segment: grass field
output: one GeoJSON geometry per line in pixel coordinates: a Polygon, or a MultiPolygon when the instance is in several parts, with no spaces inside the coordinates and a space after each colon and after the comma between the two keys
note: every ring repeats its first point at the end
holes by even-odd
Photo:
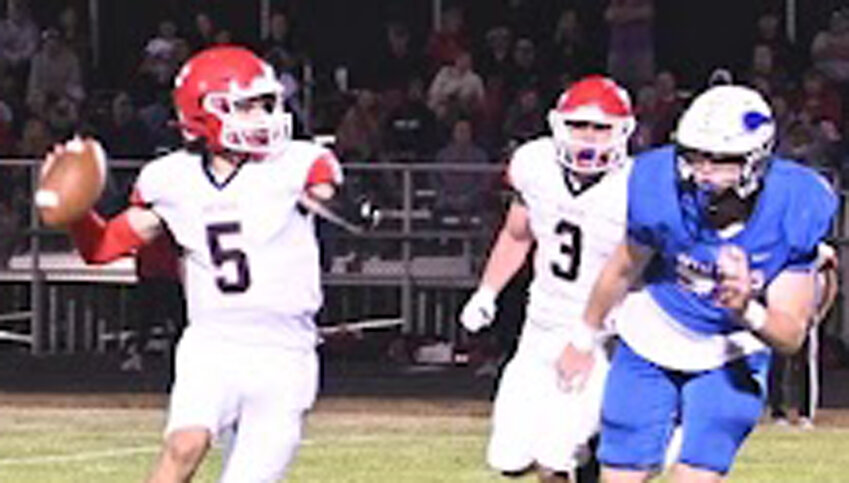
{"type": "MultiPolygon", "coordinates": [[[[484,467],[483,456],[488,427],[486,403],[455,404],[381,400],[348,402],[331,400],[323,402],[310,418],[306,438],[288,481],[297,482],[369,483],[374,482],[488,482],[503,481],[484,467]]],[[[143,480],[157,452],[164,412],[160,409],[33,408],[0,406],[0,481],[19,483],[86,482],[138,482],[143,480]]],[[[849,429],[844,425],[821,425],[812,432],[761,426],[745,447],[729,480],[744,482],[842,482],[849,480],[849,429]]],[[[217,474],[219,462],[217,450],[194,481],[213,482],[217,474]]]]}

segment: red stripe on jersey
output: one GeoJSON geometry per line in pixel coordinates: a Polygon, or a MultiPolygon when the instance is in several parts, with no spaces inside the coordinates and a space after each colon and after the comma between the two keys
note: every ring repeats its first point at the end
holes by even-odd
{"type": "Polygon", "coordinates": [[[329,183],[338,185],[341,181],[341,176],[339,162],[334,154],[329,152],[325,152],[314,161],[307,176],[306,186],[329,183]]]}

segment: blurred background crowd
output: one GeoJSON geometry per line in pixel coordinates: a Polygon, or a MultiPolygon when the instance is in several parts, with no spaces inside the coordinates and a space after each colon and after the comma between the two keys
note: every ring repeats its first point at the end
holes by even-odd
{"type": "MultiPolygon", "coordinates": [[[[234,42],[249,45],[273,64],[288,91],[287,107],[295,114],[298,135],[335,134],[335,148],[345,163],[418,162],[486,164],[502,163],[513,146],[546,132],[545,113],[569,81],[589,73],[608,73],[629,88],[640,126],[632,140],[634,153],[667,142],[679,113],[692,93],[711,83],[736,81],[753,85],[771,101],[780,126],[778,153],[841,173],[849,163],[849,116],[844,116],[843,99],[849,100],[849,9],[832,0],[674,2],[669,0],[503,0],[482,2],[438,0],[351,2],[339,0],[230,2],[161,0],[141,3],[76,0],[0,0],[0,157],[41,157],[51,144],[77,130],[97,134],[114,159],[149,158],[180,141],[171,123],[170,88],[175,69],[195,51],[213,44],[234,42]]],[[[28,180],[8,174],[0,203],[3,219],[18,212],[28,180]]],[[[442,179],[437,172],[431,179],[445,190],[466,193],[479,187],[458,176],[442,179]]],[[[382,185],[376,191],[391,194],[393,187],[382,185]]]]}
{"type": "MultiPolygon", "coordinates": [[[[386,262],[406,258],[413,276],[434,275],[450,282],[473,283],[504,207],[502,167],[516,145],[547,132],[546,113],[571,81],[591,73],[610,75],[629,89],[638,123],[630,148],[636,153],[668,142],[678,117],[692,95],[714,83],[744,83],[755,87],[772,103],[779,129],[777,152],[818,168],[839,186],[849,173],[849,8],[845,0],[321,0],[147,0],[143,2],[96,0],[0,0],[0,159],[38,159],[55,143],[78,131],[98,136],[113,160],[147,160],[180,144],[169,96],[175,71],[194,52],[214,44],[238,43],[249,46],[272,64],[286,89],[286,105],[295,117],[296,137],[332,136],[334,148],[345,164],[394,164],[392,170],[364,171],[348,179],[375,199],[386,213],[405,211],[382,225],[418,235],[413,244],[384,236],[355,247],[338,240],[324,263],[329,273],[402,274],[406,268],[386,262]],[[409,178],[397,165],[431,164],[409,178]],[[484,232],[446,236],[446,228],[484,232]]],[[[24,234],[30,222],[31,177],[28,171],[8,160],[0,168],[0,259],[4,264],[15,251],[25,252],[24,234]]],[[[496,346],[509,347],[523,318],[524,287],[530,275],[527,269],[504,292],[496,346]]],[[[134,171],[114,169],[99,211],[111,214],[124,207],[134,171]]],[[[445,293],[444,308],[425,313],[424,290],[416,291],[418,333],[441,333],[428,327],[457,310],[458,293],[445,293]]],[[[381,311],[411,313],[412,290],[398,309],[392,287],[365,291],[364,299],[384,299],[381,311]]],[[[327,297],[329,318],[370,311],[343,297],[327,297]]],[[[41,249],[68,248],[67,240],[44,237],[41,249]]]]}

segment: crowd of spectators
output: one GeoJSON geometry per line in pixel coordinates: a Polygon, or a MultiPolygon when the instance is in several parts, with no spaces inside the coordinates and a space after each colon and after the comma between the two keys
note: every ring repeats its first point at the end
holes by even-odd
{"type": "MultiPolygon", "coordinates": [[[[84,14],[69,3],[50,20],[32,14],[39,0],[5,0],[5,12],[0,11],[0,158],[39,158],[55,143],[78,131],[97,135],[113,159],[148,159],[179,144],[169,95],[177,68],[193,53],[208,46],[235,42],[249,45],[274,66],[285,88],[287,108],[294,114],[296,135],[334,134],[336,151],[344,163],[425,163],[486,166],[503,164],[515,146],[547,132],[546,113],[558,95],[575,79],[591,73],[609,74],[630,90],[638,123],[630,144],[633,153],[667,143],[678,118],[693,93],[714,83],[746,83],[758,89],[772,104],[779,130],[776,152],[830,172],[836,180],[849,180],[849,67],[849,8],[834,10],[809,43],[787,39],[781,12],[765,8],[751,27],[753,34],[747,66],[719,65],[701,84],[683,83],[687,75],[659,63],[656,1],[650,0],[607,0],[597,12],[588,12],[567,1],[555,15],[541,16],[529,7],[534,0],[492,2],[506,7],[488,12],[464,8],[462,3],[446,1],[437,28],[399,18],[387,19],[364,61],[342,65],[311,57],[313,51],[293,34],[301,19],[295,10],[271,12],[266,36],[227,29],[227,20],[200,9],[186,18],[162,18],[140,45],[127,47],[128,68],[106,87],[94,79],[97,68],[84,14]],[[607,34],[604,51],[599,52],[598,31],[607,34]]],[[[498,210],[487,210],[502,178],[446,169],[415,178],[418,187],[431,188],[433,210],[461,219],[461,227],[471,219],[498,216],[498,210]]],[[[5,187],[0,193],[0,263],[11,255],[16,239],[8,236],[27,224],[30,206],[28,173],[19,168],[0,166],[5,187]]],[[[400,207],[403,203],[400,176],[373,172],[357,183],[383,206],[400,207]]],[[[134,173],[114,170],[100,211],[117,212],[125,202],[134,173]]],[[[502,312],[517,325],[521,315],[502,312]]],[[[506,291],[521,300],[522,288],[506,291]]],[[[388,245],[378,244],[373,250],[384,251],[388,245]]]]}
{"type": "MultiPolygon", "coordinates": [[[[637,152],[666,142],[690,93],[705,86],[679,86],[676,73],[657,65],[653,42],[655,9],[652,0],[609,0],[602,14],[609,34],[608,50],[601,59],[589,48],[585,12],[566,6],[553,18],[528,18],[519,10],[506,12],[507,17],[491,19],[478,37],[468,27],[468,12],[459,4],[447,3],[439,25],[422,38],[413,34],[423,27],[392,19],[385,23],[381,44],[374,47],[369,65],[336,69],[329,84],[317,83],[304,49],[290,33],[298,20],[281,11],[272,12],[266,37],[250,44],[276,67],[287,90],[287,104],[296,117],[298,134],[335,133],[339,154],[345,162],[404,162],[501,163],[515,145],[546,132],[545,112],[572,79],[594,72],[610,74],[629,87],[640,123],[631,148],[637,152]],[[311,105],[303,105],[304,79],[313,96],[311,105]]],[[[0,157],[40,157],[52,143],[80,130],[98,135],[113,158],[148,158],[180,141],[173,127],[169,93],[175,69],[193,52],[213,44],[243,41],[237,33],[226,29],[208,12],[198,11],[189,19],[163,19],[145,42],[133,70],[114,88],[91,87],[92,58],[89,38],[80,21],[81,14],[69,5],[51,22],[39,26],[29,11],[36,5],[30,0],[6,0],[6,12],[0,20],[0,157]]],[[[736,73],[721,65],[705,83],[735,81],[754,85],[773,103],[780,128],[778,153],[841,172],[849,162],[849,116],[844,116],[843,99],[849,99],[849,9],[835,10],[809,45],[795,45],[785,37],[781,15],[765,10],[751,29],[756,33],[748,69],[736,73]]],[[[16,202],[15,190],[7,190],[0,201],[7,208],[16,202]]]]}

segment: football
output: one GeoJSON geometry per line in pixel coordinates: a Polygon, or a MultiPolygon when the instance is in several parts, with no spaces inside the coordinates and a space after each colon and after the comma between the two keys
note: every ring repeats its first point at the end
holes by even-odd
{"type": "Polygon", "coordinates": [[[71,140],[54,148],[47,156],[43,166],[38,189],[34,200],[42,221],[50,227],[64,227],[80,219],[96,202],[102,194],[106,178],[106,155],[100,143],[93,139],[76,137],[71,140]]]}

